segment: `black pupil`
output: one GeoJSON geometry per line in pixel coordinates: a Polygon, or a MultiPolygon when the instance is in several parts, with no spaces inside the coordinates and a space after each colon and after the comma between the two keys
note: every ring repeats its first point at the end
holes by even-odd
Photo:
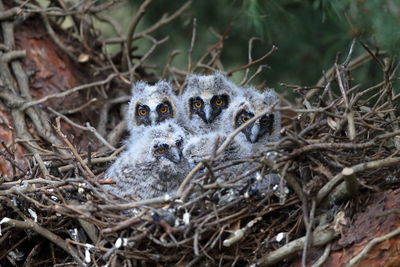
{"type": "Polygon", "coordinates": [[[163,152],[167,150],[168,146],[167,144],[162,144],[158,145],[155,145],[156,151],[159,152],[163,152]]]}
{"type": "Polygon", "coordinates": [[[148,107],[143,105],[139,105],[137,109],[139,114],[144,116],[145,115],[148,113],[148,107]]]}
{"type": "Polygon", "coordinates": [[[203,102],[201,98],[197,97],[198,98],[195,98],[192,100],[193,106],[197,108],[201,106],[202,106],[203,102]]]}

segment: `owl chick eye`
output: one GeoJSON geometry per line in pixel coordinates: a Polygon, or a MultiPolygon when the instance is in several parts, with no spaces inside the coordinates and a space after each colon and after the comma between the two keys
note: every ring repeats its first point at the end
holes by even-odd
{"type": "Polygon", "coordinates": [[[169,110],[168,106],[165,105],[160,108],[160,112],[165,114],[165,112],[166,114],[169,110]]]}
{"type": "Polygon", "coordinates": [[[202,107],[202,103],[198,101],[195,101],[197,102],[193,102],[195,103],[193,104],[195,108],[201,108],[202,107]]]}
{"type": "Polygon", "coordinates": [[[248,121],[249,121],[250,118],[246,116],[242,116],[241,119],[242,122],[245,123],[248,121]]]}
{"type": "Polygon", "coordinates": [[[190,99],[190,104],[193,109],[198,109],[202,108],[204,103],[202,99],[199,97],[195,97],[190,99]]]}
{"type": "Polygon", "coordinates": [[[158,148],[154,151],[158,154],[163,154],[167,151],[166,150],[164,147],[160,147],[158,148]]]}
{"type": "Polygon", "coordinates": [[[271,114],[267,116],[263,116],[260,120],[260,124],[264,126],[265,126],[269,125],[272,121],[274,116],[275,115],[271,114]]]}
{"type": "Polygon", "coordinates": [[[144,108],[139,108],[138,112],[140,116],[146,116],[148,113],[148,111],[144,108]]]}
{"type": "Polygon", "coordinates": [[[219,99],[216,99],[214,104],[217,106],[221,106],[225,103],[224,102],[222,99],[218,98],[219,99]]]}

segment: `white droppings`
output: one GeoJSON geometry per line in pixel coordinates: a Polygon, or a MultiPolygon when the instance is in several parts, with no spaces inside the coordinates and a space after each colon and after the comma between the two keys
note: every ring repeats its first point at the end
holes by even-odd
{"type": "Polygon", "coordinates": [[[285,238],[286,234],[282,232],[280,233],[276,236],[276,240],[279,242],[280,242],[285,238]]]}
{"type": "Polygon", "coordinates": [[[78,238],[78,232],[77,228],[73,228],[75,229],[69,229],[68,231],[71,237],[74,241],[79,241],[78,238]]]}
{"type": "Polygon", "coordinates": [[[123,239],[122,241],[122,238],[118,238],[115,243],[115,247],[118,249],[121,247],[123,239]]]}
{"type": "Polygon", "coordinates": [[[261,181],[263,177],[262,176],[260,172],[257,172],[256,175],[256,179],[257,181],[261,181]]]}
{"type": "Polygon", "coordinates": [[[91,258],[90,251],[87,247],[85,250],[85,261],[86,263],[90,263],[91,262],[91,258]]]}
{"type": "Polygon", "coordinates": [[[37,214],[34,210],[33,210],[29,208],[28,211],[31,216],[34,220],[35,223],[37,223],[37,217],[38,219],[37,214]]]}
{"type": "Polygon", "coordinates": [[[177,216],[176,220],[175,218],[174,227],[176,227],[180,226],[180,220],[177,216]]]}
{"type": "Polygon", "coordinates": [[[185,212],[183,215],[183,221],[185,225],[189,225],[190,223],[190,214],[189,212],[185,212]]]}
{"type": "Polygon", "coordinates": [[[4,217],[0,222],[0,236],[2,236],[1,228],[1,224],[9,222],[11,219],[6,217],[4,217]]]}
{"type": "Polygon", "coordinates": [[[78,193],[81,194],[83,194],[85,192],[84,188],[80,187],[78,189],[78,193]]]}
{"type": "Polygon", "coordinates": [[[58,201],[58,198],[55,196],[51,195],[50,198],[54,201],[58,201]]]}
{"type": "Polygon", "coordinates": [[[164,200],[167,201],[171,200],[171,196],[169,194],[165,194],[164,196],[164,200]]]}

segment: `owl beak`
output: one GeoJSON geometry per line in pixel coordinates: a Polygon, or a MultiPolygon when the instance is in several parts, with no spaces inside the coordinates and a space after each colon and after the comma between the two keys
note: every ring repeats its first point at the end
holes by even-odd
{"type": "Polygon", "coordinates": [[[173,162],[177,164],[178,163],[181,161],[182,155],[181,151],[177,148],[175,147],[171,147],[169,153],[170,151],[169,159],[173,162]]]}
{"type": "Polygon", "coordinates": [[[256,123],[252,126],[250,136],[250,140],[248,140],[252,143],[258,142],[257,141],[259,137],[260,129],[260,125],[257,123],[256,123]]]}
{"type": "Polygon", "coordinates": [[[155,125],[157,121],[157,115],[155,111],[151,111],[150,113],[150,117],[151,125],[155,125]]]}
{"type": "Polygon", "coordinates": [[[212,116],[212,111],[210,105],[205,105],[204,109],[205,117],[205,122],[207,123],[211,123],[213,119],[212,116]]]}

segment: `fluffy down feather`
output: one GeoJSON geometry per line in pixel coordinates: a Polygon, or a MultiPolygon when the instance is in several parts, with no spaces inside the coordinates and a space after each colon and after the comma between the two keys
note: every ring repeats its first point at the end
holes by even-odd
{"type": "Polygon", "coordinates": [[[216,73],[212,75],[200,75],[192,74],[187,79],[187,87],[181,98],[184,106],[184,115],[182,118],[182,123],[193,133],[199,134],[221,129],[222,122],[221,118],[235,97],[240,94],[240,89],[233,83],[228,80],[225,76],[220,73],[216,73]]]}
{"type": "Polygon", "coordinates": [[[182,150],[183,146],[186,141],[186,133],[183,128],[178,125],[173,121],[167,121],[158,125],[147,127],[144,131],[140,141],[132,143],[127,143],[128,149],[124,151],[107,171],[105,177],[110,178],[115,180],[117,184],[104,186],[106,189],[121,197],[135,196],[141,199],[145,199],[160,196],[167,193],[171,193],[176,190],[189,170],[189,166],[187,161],[182,155],[182,150]]]}

